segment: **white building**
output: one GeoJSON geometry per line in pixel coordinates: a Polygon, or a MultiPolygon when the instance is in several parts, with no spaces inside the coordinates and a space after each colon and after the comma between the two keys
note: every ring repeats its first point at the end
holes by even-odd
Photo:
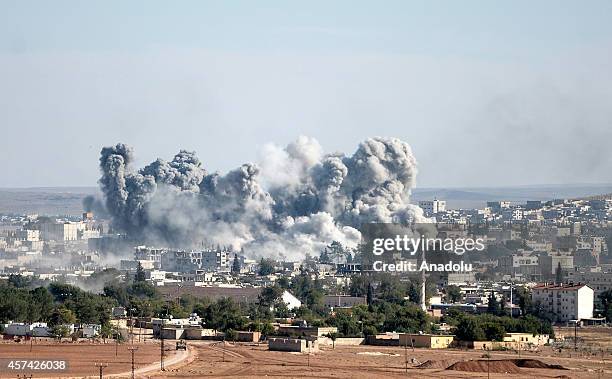
{"type": "Polygon", "coordinates": [[[19,239],[21,241],[25,241],[36,242],[40,241],[40,232],[39,230],[27,229],[20,229],[22,230],[17,230],[15,233],[15,238],[19,239]]]}
{"type": "Polygon", "coordinates": [[[565,278],[566,282],[580,283],[584,283],[593,289],[595,302],[600,302],[599,295],[608,290],[612,290],[612,271],[605,271],[600,267],[593,268],[577,271],[567,271],[565,278]]]}
{"type": "Polygon", "coordinates": [[[514,254],[500,257],[498,261],[501,272],[508,275],[513,278],[528,280],[538,280],[541,276],[541,270],[539,257],[536,253],[529,251],[523,251],[521,250],[514,254]]]}
{"type": "Polygon", "coordinates": [[[491,209],[492,212],[499,213],[504,209],[505,209],[509,208],[511,204],[510,203],[509,201],[489,201],[491,202],[487,202],[487,207],[491,209]]]}
{"type": "Polygon", "coordinates": [[[82,326],[82,334],[84,338],[93,338],[99,335],[101,331],[101,325],[97,324],[85,324],[83,325],[82,326]]]}
{"type": "Polygon", "coordinates": [[[446,207],[446,201],[434,199],[435,200],[429,201],[420,201],[419,203],[419,207],[420,207],[424,210],[425,215],[430,216],[439,212],[441,212],[445,211],[446,207]]]}
{"type": "Polygon", "coordinates": [[[284,291],[281,297],[282,301],[287,305],[287,309],[291,310],[300,308],[302,304],[300,300],[289,292],[288,291],[284,291]]]}
{"type": "Polygon", "coordinates": [[[46,241],[74,241],[78,239],[78,233],[83,225],[82,223],[68,222],[43,222],[39,224],[41,238],[46,241]]]}
{"type": "Polygon", "coordinates": [[[593,317],[594,297],[594,290],[584,284],[580,284],[576,285],[572,284],[552,285],[543,284],[537,286],[532,289],[532,301],[534,304],[539,303],[544,310],[555,315],[558,322],[566,322],[572,320],[579,320],[593,317]]]}

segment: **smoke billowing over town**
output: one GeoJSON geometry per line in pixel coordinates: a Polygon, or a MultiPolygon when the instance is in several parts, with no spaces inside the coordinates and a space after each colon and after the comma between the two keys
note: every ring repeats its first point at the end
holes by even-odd
{"type": "Polygon", "coordinates": [[[612,378],[612,50],[612,1],[347,1],[62,1],[3,1],[0,10],[0,264],[0,378],[337,378],[612,378]]]}
{"type": "Polygon", "coordinates": [[[192,247],[202,245],[220,245],[258,255],[277,255],[294,258],[320,249],[336,240],[348,247],[355,247],[360,241],[359,224],[375,222],[417,222],[425,220],[421,208],[410,203],[410,192],[416,183],[417,163],[408,144],[395,138],[371,138],[361,143],[353,154],[325,153],[315,139],[303,136],[283,148],[273,145],[266,145],[263,161],[258,164],[246,163],[224,174],[213,171],[192,152],[181,150],[169,162],[161,158],[140,169],[133,167],[133,149],[121,143],[102,149],[100,159],[101,178],[99,182],[115,229],[146,242],[162,243],[177,247],[192,247]]]}

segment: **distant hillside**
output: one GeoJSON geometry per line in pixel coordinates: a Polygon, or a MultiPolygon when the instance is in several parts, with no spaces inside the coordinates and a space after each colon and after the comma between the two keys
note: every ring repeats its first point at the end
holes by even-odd
{"type": "Polygon", "coordinates": [[[413,191],[412,202],[417,202],[421,200],[430,200],[434,198],[447,201],[447,206],[452,209],[465,208],[480,208],[485,206],[487,201],[493,201],[506,200],[516,203],[524,203],[528,200],[548,200],[558,198],[581,198],[612,193],[612,184],[573,184],[571,185],[540,185],[528,186],[479,188],[454,188],[450,189],[442,188],[417,188],[413,191]]]}
{"type": "MultiPolygon", "coordinates": [[[[448,207],[452,209],[465,208],[481,208],[485,206],[487,201],[507,200],[516,203],[524,203],[528,200],[548,200],[556,198],[579,198],[594,197],[612,193],[612,184],[576,184],[574,185],[554,185],[478,188],[417,188],[413,191],[412,202],[416,203],[421,200],[430,200],[434,198],[447,201],[448,207]]],[[[82,203],[83,198],[89,195],[101,196],[98,187],[38,187],[34,188],[0,188],[0,213],[36,213],[44,215],[79,215],[83,212],[82,203]]]]}
{"type": "Polygon", "coordinates": [[[77,215],[81,214],[83,210],[82,203],[83,198],[89,195],[99,195],[99,190],[95,187],[42,187],[38,188],[0,188],[0,213],[14,213],[21,214],[25,213],[30,214],[35,213],[43,215],[77,215]]]}

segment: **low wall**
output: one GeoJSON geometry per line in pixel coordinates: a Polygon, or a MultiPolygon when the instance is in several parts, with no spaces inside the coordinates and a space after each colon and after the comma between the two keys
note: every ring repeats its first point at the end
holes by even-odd
{"type": "Polygon", "coordinates": [[[261,333],[259,332],[255,332],[237,331],[236,341],[241,342],[257,342],[259,341],[261,337],[261,333]]]}
{"type": "Polygon", "coordinates": [[[537,350],[538,346],[530,343],[509,341],[460,341],[455,343],[459,347],[477,350],[494,350],[499,349],[520,350],[526,350],[524,351],[533,350],[537,350]]]}
{"type": "MultiPolygon", "coordinates": [[[[335,346],[350,346],[365,345],[365,338],[359,337],[353,338],[349,338],[337,338],[335,342],[335,346]]],[[[334,344],[333,340],[328,337],[319,337],[317,340],[320,345],[329,346],[333,346],[334,344]]]]}
{"type": "Polygon", "coordinates": [[[399,336],[396,338],[376,338],[378,337],[374,335],[370,335],[366,337],[366,344],[368,345],[379,346],[399,346],[399,336]]]}
{"type": "Polygon", "coordinates": [[[269,350],[273,351],[296,352],[309,352],[318,350],[318,345],[317,341],[309,341],[304,339],[282,338],[269,338],[268,341],[269,350]]]}

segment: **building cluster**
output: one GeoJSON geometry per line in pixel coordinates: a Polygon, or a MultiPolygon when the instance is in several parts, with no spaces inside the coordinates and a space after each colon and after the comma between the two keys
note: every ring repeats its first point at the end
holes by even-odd
{"type": "Polygon", "coordinates": [[[88,248],[89,241],[100,237],[108,227],[108,223],[95,220],[92,213],[84,213],[81,218],[67,216],[61,217],[46,217],[35,215],[18,216],[12,215],[0,215],[0,272],[5,275],[18,274],[52,280],[62,278],[69,283],[73,283],[83,276],[87,276],[94,272],[103,264],[100,255],[88,248]]]}
{"type": "MultiPolygon", "coordinates": [[[[436,199],[419,203],[426,215],[436,221],[439,232],[450,238],[480,238],[486,242],[486,251],[463,256],[473,267],[472,271],[446,272],[428,276],[427,281],[436,285],[436,292],[427,299],[428,311],[436,317],[453,308],[459,308],[467,312],[482,313],[490,311],[491,298],[505,306],[512,316],[520,315],[517,292],[523,287],[529,290],[531,300],[561,323],[576,321],[595,322],[594,313],[600,305],[599,296],[612,288],[612,262],[608,244],[612,222],[612,201],[608,199],[529,201],[525,204],[515,204],[505,201],[489,202],[484,209],[447,209],[445,201],[436,199]],[[458,288],[458,295],[449,298],[448,289],[452,286],[458,288]]],[[[323,252],[312,252],[312,258],[296,262],[253,259],[228,247],[214,246],[183,250],[168,247],[135,245],[126,236],[109,233],[109,226],[87,213],[78,219],[29,216],[0,216],[0,275],[20,274],[46,280],[60,280],[74,285],[104,268],[115,267],[128,277],[142,275],[168,298],[175,298],[184,293],[207,298],[230,297],[240,303],[256,302],[263,288],[284,279],[307,274],[327,291],[323,304],[330,309],[347,308],[366,303],[366,296],[348,296],[352,275],[370,270],[358,252],[332,246],[323,252]]],[[[288,309],[298,309],[303,303],[286,290],[281,296],[288,309]]],[[[176,325],[176,320],[166,328],[185,329],[187,324],[176,325]]],[[[447,343],[442,340],[431,340],[433,345],[447,343]]]]}
{"type": "MultiPolygon", "coordinates": [[[[600,295],[612,289],[612,255],[608,244],[612,239],[612,200],[608,195],[583,199],[562,199],[547,201],[528,201],[524,204],[514,204],[508,201],[490,201],[484,209],[446,209],[446,204],[439,200],[428,201],[420,203],[426,214],[436,222],[439,228],[449,225],[465,236],[480,237],[486,241],[487,248],[485,256],[479,255],[472,257],[474,269],[471,273],[447,273],[443,285],[454,284],[460,286],[462,295],[461,301],[466,308],[486,309],[489,287],[501,287],[510,283],[530,289],[534,301],[541,305],[544,312],[551,312],[559,322],[574,320],[591,320],[596,309],[601,308],[600,295]]],[[[497,288],[495,294],[505,292],[497,288]]]]}
{"type": "Polygon", "coordinates": [[[509,201],[495,201],[487,202],[487,206],[482,209],[446,209],[446,202],[442,200],[420,201],[419,206],[423,209],[426,216],[433,217],[439,223],[452,223],[456,224],[505,222],[522,223],[532,225],[569,224],[577,222],[606,223],[612,219],[612,199],[604,197],[591,199],[558,199],[547,201],[528,201],[524,204],[514,204],[509,201]]]}

